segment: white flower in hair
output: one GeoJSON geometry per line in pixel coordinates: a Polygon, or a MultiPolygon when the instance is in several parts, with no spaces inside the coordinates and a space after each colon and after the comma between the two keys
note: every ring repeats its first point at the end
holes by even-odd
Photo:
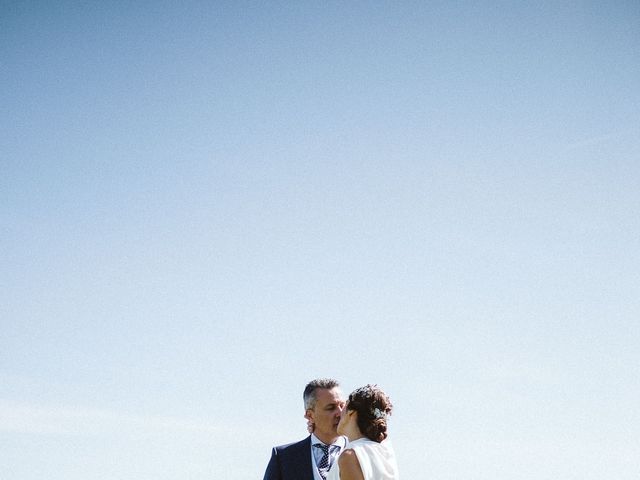
{"type": "Polygon", "coordinates": [[[373,412],[375,418],[379,419],[381,418],[385,418],[386,416],[386,412],[381,411],[379,408],[375,408],[373,412]]]}

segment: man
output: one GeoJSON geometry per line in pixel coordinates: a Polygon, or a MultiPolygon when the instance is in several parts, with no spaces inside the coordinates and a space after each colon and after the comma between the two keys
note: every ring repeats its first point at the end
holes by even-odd
{"type": "Polygon", "coordinates": [[[263,480],[325,480],[327,474],[334,462],[346,445],[346,438],[337,434],[337,426],[345,404],[338,382],[332,379],[316,379],[306,385],[303,395],[305,410],[305,417],[308,421],[308,429],[312,434],[301,441],[280,446],[274,447],[263,480]]]}

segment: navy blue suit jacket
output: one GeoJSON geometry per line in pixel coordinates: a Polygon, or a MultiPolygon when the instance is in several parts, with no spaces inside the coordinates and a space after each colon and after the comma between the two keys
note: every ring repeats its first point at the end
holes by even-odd
{"type": "Polygon", "coordinates": [[[311,438],[310,436],[301,441],[285,445],[274,447],[272,450],[272,454],[264,475],[263,480],[314,480],[311,459],[311,438]]]}

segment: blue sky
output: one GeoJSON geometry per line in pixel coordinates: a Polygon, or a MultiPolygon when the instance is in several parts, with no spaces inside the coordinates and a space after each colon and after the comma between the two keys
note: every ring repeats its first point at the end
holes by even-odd
{"type": "Polygon", "coordinates": [[[606,2],[275,2],[263,5],[246,2],[0,2],[0,270],[0,477],[4,479],[261,479],[272,446],[305,436],[301,391],[308,380],[321,375],[339,377],[346,392],[366,383],[380,383],[396,404],[390,430],[404,478],[513,480],[637,478],[640,429],[640,188],[640,6],[635,2],[606,2]]]}

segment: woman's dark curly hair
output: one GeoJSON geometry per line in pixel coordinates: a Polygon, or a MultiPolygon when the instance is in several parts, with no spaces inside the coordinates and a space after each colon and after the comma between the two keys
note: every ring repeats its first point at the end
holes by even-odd
{"type": "Polygon", "coordinates": [[[357,424],[359,429],[367,438],[378,443],[387,438],[387,417],[391,414],[393,406],[388,396],[376,385],[369,384],[353,391],[349,396],[346,407],[348,410],[357,412],[357,424]]]}

